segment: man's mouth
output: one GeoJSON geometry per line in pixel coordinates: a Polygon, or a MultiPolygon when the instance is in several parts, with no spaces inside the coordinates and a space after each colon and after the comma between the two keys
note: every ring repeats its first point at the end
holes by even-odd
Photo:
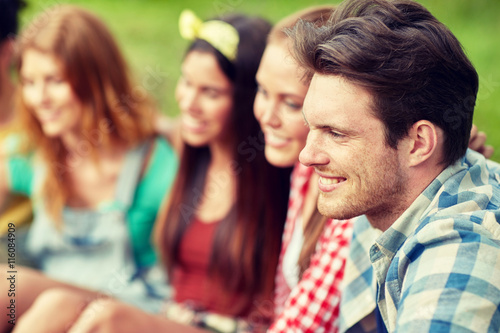
{"type": "Polygon", "coordinates": [[[330,177],[320,176],[318,181],[318,185],[319,189],[323,192],[330,192],[336,189],[343,184],[346,180],[346,178],[342,177],[330,177]]]}

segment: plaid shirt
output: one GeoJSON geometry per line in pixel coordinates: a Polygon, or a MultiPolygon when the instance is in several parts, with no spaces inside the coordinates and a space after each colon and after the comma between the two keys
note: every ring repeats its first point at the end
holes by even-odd
{"type": "Polygon", "coordinates": [[[316,250],[311,259],[310,265],[304,272],[301,279],[291,291],[284,277],[282,262],[292,236],[294,227],[296,227],[300,218],[309,181],[314,169],[297,164],[292,175],[292,184],[288,211],[279,263],[277,271],[275,295],[275,312],[277,319],[268,331],[272,333],[283,332],[338,332],[338,317],[340,302],[340,284],[342,280],[345,263],[348,253],[348,246],[352,233],[352,220],[341,221],[337,220],[328,220],[317,245],[316,250]]]}
{"type": "Polygon", "coordinates": [[[341,331],[359,332],[374,330],[373,313],[376,293],[381,315],[389,332],[500,332],[500,166],[494,162],[486,161],[482,155],[469,150],[463,160],[445,169],[422,193],[404,213],[382,234],[370,227],[365,217],[358,218],[355,223],[353,239],[345,274],[343,296],[341,307],[341,331]]]}

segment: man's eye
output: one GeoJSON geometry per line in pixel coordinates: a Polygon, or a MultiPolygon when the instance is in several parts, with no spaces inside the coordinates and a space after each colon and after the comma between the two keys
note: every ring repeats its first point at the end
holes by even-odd
{"type": "Polygon", "coordinates": [[[330,131],[328,132],[332,137],[337,138],[343,138],[345,135],[339,133],[334,131],[330,131]]]}

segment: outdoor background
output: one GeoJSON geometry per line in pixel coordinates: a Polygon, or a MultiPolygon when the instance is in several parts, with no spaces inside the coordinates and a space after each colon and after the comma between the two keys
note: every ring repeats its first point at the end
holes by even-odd
{"type": "MultiPolygon", "coordinates": [[[[203,20],[229,12],[240,12],[262,16],[273,23],[285,16],[299,9],[316,4],[339,3],[339,1],[322,1],[278,0],[264,1],[250,0],[180,1],[158,0],[26,0],[28,7],[22,11],[21,21],[23,25],[30,21],[34,16],[45,11],[48,7],[64,3],[76,4],[91,10],[101,17],[107,24],[116,37],[129,63],[136,80],[138,94],[146,90],[153,95],[162,111],[170,115],[176,115],[178,111],[174,97],[174,88],[180,72],[180,64],[188,42],[181,39],[178,33],[178,18],[181,11],[185,8],[193,9],[203,20]]],[[[493,159],[500,162],[500,4],[500,0],[418,0],[423,4],[440,20],[446,24],[461,42],[480,75],[480,89],[474,119],[479,128],[488,134],[488,143],[497,148],[493,159]]]]}

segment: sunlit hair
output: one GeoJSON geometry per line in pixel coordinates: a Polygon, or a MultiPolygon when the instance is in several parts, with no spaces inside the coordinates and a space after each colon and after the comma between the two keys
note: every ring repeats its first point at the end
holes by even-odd
{"type": "Polygon", "coordinates": [[[111,33],[102,21],[89,11],[74,6],[58,5],[43,12],[30,23],[18,38],[17,57],[17,69],[19,74],[23,65],[23,56],[27,50],[35,50],[54,57],[61,64],[64,77],[70,84],[74,93],[83,106],[82,118],[80,122],[81,139],[77,156],[70,155],[59,137],[49,137],[44,134],[40,123],[23,100],[22,89],[19,89],[17,99],[21,119],[28,135],[47,165],[46,176],[41,195],[48,211],[56,220],[60,221],[62,209],[68,198],[69,188],[66,178],[71,166],[70,160],[77,164],[79,158],[92,157],[97,164],[97,150],[110,150],[116,147],[131,147],[151,136],[153,132],[152,122],[153,110],[152,104],[144,91],[134,90],[131,83],[126,63],[111,33]]]}
{"type": "Polygon", "coordinates": [[[318,27],[322,26],[326,22],[329,20],[336,6],[330,5],[320,5],[318,6],[312,6],[296,12],[282,19],[277,23],[273,27],[268,37],[268,44],[282,42],[288,42],[289,38],[286,32],[290,29],[294,27],[296,23],[300,20],[306,21],[311,23],[318,27]]]}
{"type": "MultiPolygon", "coordinates": [[[[293,28],[299,20],[309,22],[315,26],[320,27],[327,23],[335,9],[334,5],[322,5],[307,8],[294,13],[280,20],[272,29],[268,37],[268,45],[273,44],[277,44],[288,50],[289,45],[292,42],[286,32],[293,28]]],[[[298,265],[301,276],[309,266],[311,258],[315,251],[317,243],[324,229],[327,219],[320,214],[315,206],[314,212],[305,225],[304,234],[304,242],[298,260],[298,265]]]]}
{"type": "MultiPolygon", "coordinates": [[[[214,55],[221,70],[233,84],[233,106],[231,116],[230,134],[232,145],[232,159],[237,170],[237,189],[234,212],[220,222],[215,233],[210,264],[210,275],[221,282],[228,293],[240,293],[245,296],[247,305],[259,295],[271,299],[283,228],[286,216],[290,170],[275,168],[267,162],[264,155],[263,142],[255,146],[250,143],[262,137],[259,125],[253,114],[253,103],[257,89],[255,77],[271,25],[262,19],[233,14],[220,19],[236,27],[240,38],[236,60],[230,61],[206,41],[198,39],[191,44],[187,52],[200,52],[214,55]]],[[[176,193],[170,199],[164,218],[160,219],[157,230],[158,242],[168,270],[171,275],[174,267],[179,264],[180,242],[197,208],[199,193],[203,191],[210,155],[209,147],[194,147],[184,143],[180,161],[179,173],[171,193],[176,193]]],[[[234,304],[231,309],[236,313],[243,310],[234,304]]]]}
{"type": "Polygon", "coordinates": [[[423,6],[415,1],[401,0],[354,0],[343,2],[332,16],[332,23],[320,29],[306,22],[300,22],[291,33],[293,38],[296,60],[311,73],[339,76],[368,90],[373,95],[372,112],[384,123],[387,146],[396,149],[400,140],[407,136],[412,125],[420,120],[428,120],[442,129],[444,133],[442,164],[448,166],[464,156],[468,145],[478,88],[478,75],[459,42],[452,32],[423,6]]]}

